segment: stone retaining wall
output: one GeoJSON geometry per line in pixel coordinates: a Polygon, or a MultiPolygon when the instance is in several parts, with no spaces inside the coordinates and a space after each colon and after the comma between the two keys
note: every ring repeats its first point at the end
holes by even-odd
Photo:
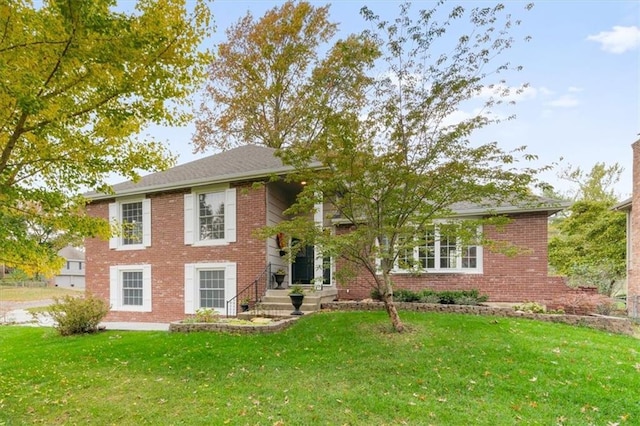
{"type": "MultiPolygon", "coordinates": [[[[419,303],[396,302],[396,307],[400,310],[404,310],[420,312],[438,312],[507,317],[532,319],[541,321],[567,324],[571,325],[588,327],[612,333],[638,336],[639,332],[633,322],[626,318],[598,316],[562,315],[554,314],[537,314],[516,311],[512,308],[489,307],[483,306],[431,304],[419,303]]],[[[322,310],[358,311],[373,311],[384,310],[383,302],[355,302],[348,301],[340,302],[322,303],[322,310]]]]}

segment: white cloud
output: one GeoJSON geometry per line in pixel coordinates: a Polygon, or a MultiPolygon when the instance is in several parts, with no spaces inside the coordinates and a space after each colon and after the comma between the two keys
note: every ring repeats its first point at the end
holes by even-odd
{"type": "Polygon", "coordinates": [[[553,107],[566,108],[571,108],[577,106],[580,102],[574,96],[568,95],[563,95],[558,98],[545,104],[553,107]]]}
{"type": "Polygon", "coordinates": [[[539,89],[540,93],[544,96],[549,96],[554,94],[555,92],[547,88],[548,87],[541,86],[539,89]]]}
{"type": "Polygon", "coordinates": [[[481,108],[475,108],[470,111],[465,111],[459,109],[444,117],[440,124],[444,126],[456,125],[462,122],[473,118],[479,115],[481,115],[491,120],[504,120],[508,118],[508,116],[497,112],[485,111],[481,108]]]}
{"type": "Polygon", "coordinates": [[[568,92],[573,93],[578,93],[583,91],[584,89],[579,87],[571,86],[568,88],[568,92]]]}
{"type": "Polygon", "coordinates": [[[614,26],[612,31],[604,31],[597,34],[588,36],[587,40],[597,42],[601,44],[601,49],[609,53],[620,54],[640,47],[640,28],[636,26],[623,27],[621,26],[614,26]]]}

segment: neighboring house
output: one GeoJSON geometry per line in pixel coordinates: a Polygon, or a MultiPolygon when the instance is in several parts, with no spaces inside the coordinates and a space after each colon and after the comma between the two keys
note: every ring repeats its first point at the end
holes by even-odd
{"type": "MultiPolygon", "coordinates": [[[[288,265],[280,255],[279,238],[261,239],[254,234],[257,229],[283,221],[283,211],[292,204],[303,185],[272,179],[292,171],[275,156],[272,148],[244,146],[143,177],[137,183],[127,182],[113,186],[114,194],[89,193],[88,214],[122,224],[122,233],[108,241],[89,239],[85,241],[87,290],[109,301],[111,308],[107,321],[167,322],[181,319],[201,307],[212,307],[224,314],[230,300],[230,314],[235,314],[237,301],[233,298],[248,287],[257,288],[259,298],[273,283],[271,272],[283,267],[287,272],[285,284],[298,283],[314,287],[318,291],[329,291],[343,299],[369,297],[371,289],[365,276],[357,277],[344,286],[338,286],[334,279],[336,264],[333,259],[325,259],[310,246],[301,251],[292,265],[288,265]]],[[[426,266],[427,272],[397,270],[394,279],[399,287],[418,289],[478,289],[493,301],[548,301],[569,291],[562,278],[547,276],[547,217],[559,210],[558,206],[541,206],[525,208],[502,206],[493,210],[511,217],[513,221],[500,230],[487,226],[483,231],[494,239],[507,241],[528,250],[512,258],[476,245],[459,250],[455,238],[443,238],[408,255],[426,266]]],[[[326,206],[318,205],[313,218],[324,226],[340,228],[343,224],[328,217],[326,206]]],[[[458,205],[455,209],[460,218],[486,216],[486,210],[472,205],[458,205]]],[[[426,232],[445,235],[447,224],[439,224],[426,232]]]]}
{"type": "Polygon", "coordinates": [[[55,286],[68,288],[83,289],[85,288],[85,253],[71,246],[68,246],[58,251],[58,255],[65,259],[65,263],[59,273],[55,276],[53,281],[55,286]]]}

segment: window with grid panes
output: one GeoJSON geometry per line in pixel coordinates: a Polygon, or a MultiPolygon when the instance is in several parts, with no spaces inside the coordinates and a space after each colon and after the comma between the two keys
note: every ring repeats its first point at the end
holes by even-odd
{"type": "Polygon", "coordinates": [[[201,308],[225,308],[225,277],[224,270],[200,270],[198,275],[199,283],[199,304],[201,308]]]}
{"type": "Polygon", "coordinates": [[[143,271],[122,271],[122,306],[142,306],[143,302],[143,271]]]}
{"type": "Polygon", "coordinates": [[[140,200],[139,202],[123,203],[121,205],[121,216],[123,229],[122,242],[123,245],[133,245],[142,244],[143,240],[143,204],[140,200]]]}

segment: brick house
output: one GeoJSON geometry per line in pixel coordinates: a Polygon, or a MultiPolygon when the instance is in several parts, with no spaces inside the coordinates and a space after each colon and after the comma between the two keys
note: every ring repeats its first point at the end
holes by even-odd
{"type": "MultiPolygon", "coordinates": [[[[137,183],[126,182],[113,186],[114,194],[90,193],[87,209],[90,215],[122,224],[122,232],[108,241],[89,239],[85,240],[87,290],[109,301],[111,308],[107,321],[166,322],[182,319],[202,306],[214,307],[223,314],[235,315],[239,297],[261,298],[267,288],[274,288],[273,271],[282,268],[288,273],[285,284],[300,283],[343,299],[368,298],[370,291],[366,276],[358,277],[342,287],[333,280],[336,264],[332,258],[329,263],[311,247],[301,251],[292,265],[287,264],[281,256],[277,238],[260,239],[253,233],[257,229],[283,220],[283,211],[293,202],[302,185],[272,178],[292,171],[274,155],[274,149],[254,146],[244,146],[143,177],[137,183]]],[[[549,276],[547,266],[547,217],[561,209],[557,205],[530,207],[502,206],[493,210],[514,219],[501,230],[487,226],[483,231],[493,239],[508,241],[528,250],[512,258],[477,246],[460,249],[454,239],[436,238],[432,245],[415,251],[416,260],[424,263],[426,272],[396,270],[395,282],[399,288],[478,289],[493,301],[547,301],[568,291],[562,278],[549,276]]],[[[471,205],[459,205],[455,210],[460,219],[485,215],[487,210],[471,205]]],[[[324,206],[318,205],[313,219],[330,227],[341,226],[323,213],[324,206]]],[[[435,225],[430,232],[444,234],[444,226],[435,225]]]]}
{"type": "Polygon", "coordinates": [[[627,218],[627,309],[629,317],[636,318],[640,318],[640,274],[633,267],[640,262],[637,258],[638,253],[640,253],[640,209],[633,209],[633,205],[640,206],[640,139],[632,144],[633,155],[632,188],[632,197],[614,206],[614,209],[627,212],[627,218]]]}

